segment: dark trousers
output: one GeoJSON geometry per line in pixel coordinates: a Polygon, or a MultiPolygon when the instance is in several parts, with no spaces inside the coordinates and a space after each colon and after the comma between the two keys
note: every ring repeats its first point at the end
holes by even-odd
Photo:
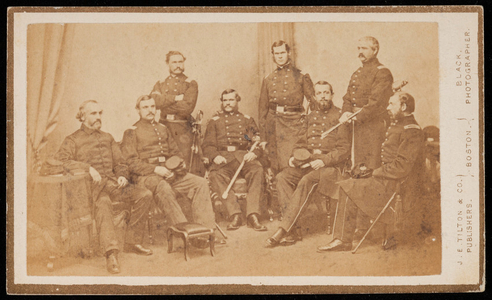
{"type": "Polygon", "coordinates": [[[307,207],[310,196],[314,191],[314,184],[319,183],[315,190],[320,193],[333,199],[337,199],[338,191],[339,188],[337,182],[341,176],[338,168],[328,167],[324,167],[317,170],[310,168],[301,169],[289,167],[285,169],[276,176],[276,184],[279,202],[283,219],[279,225],[286,231],[290,231],[291,227],[296,223],[303,210],[307,207]]]}
{"type": "MultiPolygon", "coordinates": [[[[240,173],[246,180],[248,187],[248,192],[246,198],[246,204],[247,216],[254,213],[259,214],[260,212],[260,202],[263,190],[264,176],[263,168],[259,162],[255,160],[245,164],[240,173]]],[[[237,170],[240,164],[237,160],[233,160],[217,169],[210,172],[209,178],[213,190],[221,197],[229,184],[231,179],[237,170]]],[[[241,209],[234,192],[231,188],[224,203],[230,216],[241,213],[241,209]]]]}
{"type": "MultiPolygon", "coordinates": [[[[276,186],[278,194],[278,201],[280,208],[280,212],[284,218],[289,215],[289,217],[292,213],[296,214],[299,207],[299,201],[302,201],[299,196],[301,195],[296,195],[296,198],[293,202],[294,193],[299,183],[304,176],[312,171],[312,168],[303,168],[305,169],[288,167],[286,168],[276,176],[276,186]],[[289,213],[287,213],[287,207],[293,207],[294,205],[295,209],[289,209],[289,213]]],[[[289,228],[283,228],[286,230],[289,228]]]]}
{"type": "Polygon", "coordinates": [[[352,242],[355,230],[362,227],[367,228],[369,217],[359,209],[352,199],[350,199],[343,189],[340,189],[340,195],[338,203],[337,211],[335,217],[335,223],[333,233],[333,238],[338,239],[344,242],[352,242]]]}
{"type": "Polygon", "coordinates": [[[201,177],[189,173],[182,177],[170,183],[165,180],[161,177],[157,175],[141,176],[138,180],[138,185],[149,190],[154,194],[154,198],[157,204],[163,211],[170,220],[172,224],[188,222],[179,204],[176,200],[177,193],[191,201],[191,207],[193,222],[203,225],[210,228],[215,228],[215,216],[211,202],[209,185],[207,180],[201,177]]]}
{"type": "MultiPolygon", "coordinates": [[[[338,176],[339,172],[335,168],[327,167],[316,170],[309,168],[302,169],[289,167],[284,169],[284,170],[276,176],[277,184],[277,188],[279,201],[283,218],[279,226],[285,230],[290,231],[292,227],[297,221],[302,212],[305,210],[311,197],[309,196],[315,191],[314,184],[316,183],[330,186],[326,189],[331,190],[336,186],[335,180],[338,176]]],[[[318,186],[316,189],[321,190],[322,188],[318,186]]]]}
{"type": "Polygon", "coordinates": [[[100,244],[106,253],[111,250],[118,250],[118,245],[113,222],[113,215],[112,202],[126,202],[132,205],[130,219],[128,223],[125,239],[125,242],[131,244],[141,244],[143,241],[145,224],[152,201],[152,193],[146,189],[130,184],[122,188],[118,188],[117,183],[112,180],[108,180],[98,197],[95,204],[95,216],[97,231],[99,234],[100,244]]]}

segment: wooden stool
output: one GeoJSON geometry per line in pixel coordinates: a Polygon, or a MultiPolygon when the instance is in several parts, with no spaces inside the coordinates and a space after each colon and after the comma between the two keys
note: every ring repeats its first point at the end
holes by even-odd
{"type": "Polygon", "coordinates": [[[199,224],[185,222],[183,223],[175,224],[174,226],[170,226],[167,231],[168,253],[173,252],[173,235],[179,235],[183,239],[184,245],[184,250],[185,260],[188,261],[188,250],[189,240],[195,238],[204,236],[208,236],[210,247],[210,252],[213,257],[215,253],[214,245],[215,241],[214,230],[203,226],[199,224]]]}

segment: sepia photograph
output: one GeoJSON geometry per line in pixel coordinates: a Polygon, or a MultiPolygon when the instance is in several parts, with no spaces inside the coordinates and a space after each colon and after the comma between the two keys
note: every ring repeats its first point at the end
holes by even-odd
{"type": "Polygon", "coordinates": [[[399,286],[454,285],[464,291],[484,290],[483,121],[483,19],[480,7],[462,7],[462,11],[444,12],[429,7],[430,12],[380,11],[354,12],[291,10],[245,12],[241,11],[160,10],[144,12],[71,9],[64,10],[15,8],[9,12],[10,36],[9,102],[13,124],[10,129],[15,145],[9,143],[13,191],[7,215],[7,229],[13,233],[6,258],[14,269],[11,275],[12,290],[22,293],[14,284],[27,284],[46,293],[60,287],[66,293],[88,293],[65,285],[92,285],[96,293],[125,293],[126,289],[176,285],[180,288],[150,290],[146,293],[263,293],[256,286],[316,286],[321,293],[350,292],[333,286],[380,286],[399,286]],[[122,289],[100,290],[107,284],[120,285],[122,289]],[[236,290],[220,289],[224,285],[244,285],[236,290]],[[188,285],[205,285],[208,290],[198,290],[188,285]]]}

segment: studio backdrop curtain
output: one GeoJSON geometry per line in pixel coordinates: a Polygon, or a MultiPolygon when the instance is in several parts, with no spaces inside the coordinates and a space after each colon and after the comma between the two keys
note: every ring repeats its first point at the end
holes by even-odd
{"type": "Polygon", "coordinates": [[[27,38],[27,138],[28,142],[27,151],[27,159],[28,175],[32,172],[41,161],[44,156],[42,150],[48,141],[48,137],[53,131],[57,125],[59,108],[63,101],[63,94],[70,63],[70,58],[72,46],[74,28],[74,24],[31,24],[28,29],[27,38]]]}
{"type": "Polygon", "coordinates": [[[259,54],[260,80],[261,80],[275,69],[275,64],[271,52],[271,46],[275,41],[282,40],[286,42],[291,47],[290,54],[291,60],[295,65],[295,52],[294,29],[294,23],[258,23],[258,38],[259,54]]]}

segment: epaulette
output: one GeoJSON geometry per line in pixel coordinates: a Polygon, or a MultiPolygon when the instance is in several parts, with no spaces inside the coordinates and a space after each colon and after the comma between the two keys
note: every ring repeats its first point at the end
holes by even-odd
{"type": "Polygon", "coordinates": [[[252,118],[248,115],[244,114],[244,116],[246,119],[250,119],[252,118]]]}
{"type": "Polygon", "coordinates": [[[419,125],[415,124],[410,124],[405,126],[404,125],[404,129],[421,129],[421,127],[419,125]]]}
{"type": "Polygon", "coordinates": [[[220,116],[216,116],[212,117],[212,120],[216,121],[219,120],[220,116]]]}
{"type": "Polygon", "coordinates": [[[376,67],[381,70],[382,69],[387,69],[387,67],[383,65],[379,65],[381,66],[376,67]]]}
{"type": "Polygon", "coordinates": [[[163,124],[158,122],[157,121],[158,125],[159,125],[163,127],[167,127],[163,124]]]}
{"type": "Polygon", "coordinates": [[[185,80],[185,82],[192,83],[190,82],[194,80],[189,77],[188,76],[185,80]]]}
{"type": "Polygon", "coordinates": [[[162,94],[158,91],[154,91],[150,94],[152,95],[153,94],[157,94],[161,95],[162,94]]]}
{"type": "Polygon", "coordinates": [[[135,130],[137,129],[137,126],[132,126],[128,129],[135,130]]]}

